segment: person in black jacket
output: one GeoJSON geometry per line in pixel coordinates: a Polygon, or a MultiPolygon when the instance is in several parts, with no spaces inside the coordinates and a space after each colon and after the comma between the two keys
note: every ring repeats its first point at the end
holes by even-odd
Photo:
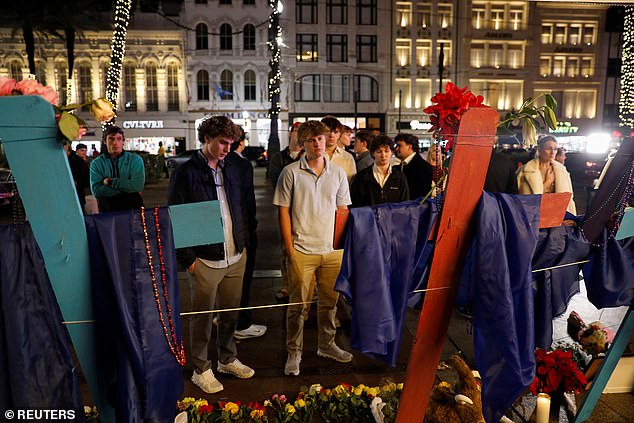
{"type": "MultiPolygon", "coordinates": [[[[168,191],[168,205],[219,200],[223,226],[224,242],[215,244],[185,248],[177,250],[178,262],[191,273],[194,290],[193,311],[212,310],[217,305],[221,309],[239,308],[246,260],[245,245],[244,199],[243,194],[245,189],[240,167],[231,161],[225,160],[232,143],[240,138],[241,129],[226,116],[212,116],[203,120],[198,129],[202,148],[172,174],[168,191]]],[[[194,368],[192,382],[208,394],[222,391],[223,386],[215,377],[211,368],[208,351],[212,328],[212,314],[202,314],[192,319],[193,337],[190,355],[194,368]]],[[[238,361],[234,336],[238,312],[221,312],[219,316],[216,342],[218,361],[217,370],[222,373],[228,373],[240,378],[248,378],[254,375],[254,370],[238,361]]],[[[202,222],[192,222],[192,225],[206,225],[202,222]]]]}
{"type": "Polygon", "coordinates": [[[353,179],[351,187],[351,195],[352,207],[359,207],[387,203],[391,203],[405,201],[409,199],[409,191],[406,178],[401,172],[399,168],[391,165],[391,161],[393,154],[394,144],[388,136],[380,135],[371,140],[370,151],[374,159],[374,164],[360,171],[353,179]]]}
{"type": "Polygon", "coordinates": [[[402,172],[406,176],[411,200],[426,196],[431,190],[433,175],[433,167],[420,156],[418,139],[412,134],[401,133],[396,136],[394,140],[396,144],[396,155],[401,161],[402,172]]]}
{"type": "Polygon", "coordinates": [[[284,149],[276,153],[270,158],[267,173],[267,177],[272,184],[274,190],[283,167],[300,159],[301,155],[301,149],[297,142],[297,129],[301,124],[300,122],[296,122],[289,128],[289,145],[284,149]]]}

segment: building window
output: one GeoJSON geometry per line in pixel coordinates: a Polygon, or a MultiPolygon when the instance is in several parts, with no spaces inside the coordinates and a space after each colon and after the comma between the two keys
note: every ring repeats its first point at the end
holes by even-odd
{"type": "Polygon", "coordinates": [[[525,24],[524,19],[526,15],[524,5],[511,5],[509,10],[510,28],[514,31],[519,31],[525,29],[525,24]]]}
{"type": "Polygon", "coordinates": [[[357,25],[377,25],[377,0],[357,0],[357,25]]]}
{"type": "Polygon", "coordinates": [[[232,50],[232,28],[230,24],[225,23],[220,26],[220,50],[232,50]]]}
{"type": "Polygon", "coordinates": [[[43,85],[47,85],[46,82],[46,67],[44,62],[40,61],[39,60],[36,64],[35,74],[36,80],[42,84],[43,85]]]}
{"type": "Polygon", "coordinates": [[[593,62],[592,58],[582,58],[581,61],[581,73],[584,78],[588,78],[592,76],[594,72],[593,71],[594,69],[593,62]]]}
{"type": "Polygon", "coordinates": [[[204,50],[208,49],[208,28],[206,24],[202,23],[196,25],[196,50],[204,50]]]}
{"type": "Polygon", "coordinates": [[[205,70],[198,70],[196,79],[197,89],[197,100],[202,101],[209,100],[209,73],[205,70]]]}
{"type": "Polygon", "coordinates": [[[503,63],[503,44],[490,44],[488,51],[488,64],[493,67],[498,68],[502,67],[503,63]]]}
{"type": "Polygon", "coordinates": [[[245,101],[256,101],[256,76],[255,72],[251,70],[247,70],[244,75],[244,97],[245,101]]]}
{"type": "Polygon", "coordinates": [[[551,73],[551,59],[548,57],[540,57],[540,74],[542,77],[546,77],[550,75],[551,73]]]}
{"type": "Polygon", "coordinates": [[[219,93],[221,100],[233,100],[233,73],[229,70],[222,70],[220,78],[220,89],[219,93]]]}
{"type": "Polygon", "coordinates": [[[327,45],[327,62],[347,62],[347,35],[326,35],[327,45]]]}
{"type": "Polygon", "coordinates": [[[569,27],[568,36],[568,43],[572,45],[577,45],[580,43],[581,39],[581,25],[572,25],[569,27]]]}
{"type": "Polygon", "coordinates": [[[301,23],[308,24],[317,24],[317,0],[296,0],[296,23],[301,24],[301,23]]]}
{"type": "Polygon", "coordinates": [[[544,44],[551,44],[553,41],[553,25],[551,24],[544,24],[542,25],[541,38],[541,43],[544,44]]]}
{"type": "Polygon", "coordinates": [[[423,108],[431,105],[432,92],[431,83],[431,79],[415,79],[415,101],[414,108],[423,108]]]}
{"type": "Polygon", "coordinates": [[[442,28],[449,28],[452,24],[452,5],[438,5],[438,25],[442,28]]]}
{"type": "Polygon", "coordinates": [[[426,28],[431,25],[431,5],[422,3],[417,5],[417,26],[420,28],[426,28]]]}
{"type": "Polygon", "coordinates": [[[357,62],[362,63],[377,63],[377,40],[376,35],[357,35],[357,62]]]}
{"type": "Polygon", "coordinates": [[[349,75],[332,75],[326,74],[324,77],[324,82],[323,86],[324,92],[324,102],[350,102],[350,79],[349,75]]]}
{"type": "Polygon", "coordinates": [[[486,27],[486,21],[485,19],[486,9],[484,4],[478,4],[474,3],[472,6],[472,15],[471,13],[472,27],[475,29],[482,29],[486,27]]]}
{"type": "Polygon", "coordinates": [[[486,66],[485,57],[485,45],[482,43],[472,43],[470,51],[470,63],[471,67],[476,68],[480,68],[486,66]]]}
{"type": "Polygon", "coordinates": [[[320,102],[320,75],[316,74],[312,74],[310,75],[305,75],[301,77],[295,81],[295,101],[312,102],[320,102]]]}
{"type": "Polygon", "coordinates": [[[401,107],[408,108],[412,108],[411,87],[411,79],[400,79],[396,78],[394,82],[395,89],[394,90],[394,107],[397,108],[401,107]]]}
{"type": "Polygon", "coordinates": [[[356,93],[358,103],[359,102],[378,102],[378,82],[373,77],[365,75],[354,75],[354,89],[356,93]]]}
{"type": "Polygon", "coordinates": [[[173,63],[167,66],[167,97],[168,102],[167,106],[169,111],[179,111],[179,105],[180,101],[179,96],[178,71],[178,66],[173,63]]]}
{"type": "Polygon", "coordinates": [[[134,65],[130,64],[125,64],[123,69],[124,95],[124,111],[137,111],[137,99],[136,76],[136,69],[134,65]]]}
{"type": "Polygon", "coordinates": [[[67,105],[67,96],[66,92],[68,75],[68,69],[66,63],[60,63],[56,65],[57,90],[59,99],[58,104],[61,105],[67,105]]]}
{"type": "Polygon", "coordinates": [[[566,37],[566,25],[556,25],[555,27],[554,42],[555,44],[559,44],[560,45],[565,43],[566,37]]]}
{"type": "Polygon", "coordinates": [[[347,13],[347,0],[327,0],[327,24],[348,24],[347,13]]]}
{"type": "Polygon", "coordinates": [[[255,26],[251,24],[244,25],[243,34],[243,46],[244,50],[255,50],[256,46],[256,33],[255,26]]]}
{"type": "Polygon", "coordinates": [[[101,83],[100,92],[106,93],[107,83],[107,76],[109,65],[109,63],[102,63],[100,66],[100,81],[101,83]]]}
{"type": "Polygon", "coordinates": [[[446,68],[451,66],[452,62],[452,57],[451,53],[452,53],[451,43],[450,41],[446,41],[440,42],[440,40],[437,44],[437,57],[441,57],[440,56],[441,49],[444,57],[443,66],[446,68]]]}
{"type": "Polygon", "coordinates": [[[396,2],[396,25],[400,27],[407,27],[411,25],[412,21],[412,2],[396,2]]]}
{"type": "Polygon", "coordinates": [[[431,42],[427,41],[417,40],[416,45],[416,49],[417,65],[421,67],[425,67],[430,65],[431,47],[431,42]]]}
{"type": "Polygon", "coordinates": [[[296,34],[296,46],[297,50],[296,55],[296,60],[299,62],[318,62],[318,38],[317,34],[296,34]]]}
{"type": "Polygon", "coordinates": [[[505,11],[504,5],[500,4],[498,5],[492,5],[490,13],[491,15],[490,22],[491,20],[491,29],[498,30],[504,29],[505,11]]]}
{"type": "Polygon", "coordinates": [[[159,111],[158,98],[157,68],[157,64],[148,64],[146,67],[146,111],[159,111]]]}
{"type": "Polygon", "coordinates": [[[396,39],[396,63],[400,66],[410,66],[411,50],[411,40],[405,39],[396,39]]]}
{"type": "Polygon", "coordinates": [[[597,94],[595,90],[565,90],[563,93],[563,104],[561,108],[563,111],[563,117],[567,119],[593,118],[596,117],[596,100],[597,94]]]}
{"type": "Polygon", "coordinates": [[[565,58],[558,56],[560,57],[555,57],[553,63],[553,75],[556,77],[562,77],[564,73],[565,62],[565,58]]]}
{"type": "Polygon", "coordinates": [[[523,45],[507,45],[507,58],[506,63],[509,68],[514,69],[519,69],[524,67],[524,60],[523,45]]]}
{"type": "MultiPolygon", "coordinates": [[[[83,63],[78,66],[77,71],[77,102],[83,103],[93,99],[92,91],[92,78],[91,65],[87,63],[83,63]]],[[[89,110],[86,107],[85,110],[89,110]]]]}
{"type": "Polygon", "coordinates": [[[595,43],[595,27],[586,25],[583,29],[583,43],[589,46],[595,43]]]}
{"type": "Polygon", "coordinates": [[[517,109],[521,106],[523,99],[523,81],[503,80],[472,80],[468,81],[470,90],[475,93],[481,93],[484,97],[484,103],[501,110],[506,110],[517,109]]]}
{"type": "Polygon", "coordinates": [[[16,81],[20,81],[23,79],[22,66],[23,68],[22,62],[15,60],[14,60],[9,63],[9,74],[10,78],[15,79],[16,81]]]}

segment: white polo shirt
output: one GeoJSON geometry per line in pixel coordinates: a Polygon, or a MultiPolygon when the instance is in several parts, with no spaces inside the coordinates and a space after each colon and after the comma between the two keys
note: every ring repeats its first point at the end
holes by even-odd
{"type": "Polygon", "coordinates": [[[336,208],[340,206],[346,206],[351,204],[349,189],[345,171],[340,167],[326,159],[324,169],[319,177],[308,165],[306,160],[304,156],[301,159],[283,168],[277,183],[273,201],[274,205],[290,208],[292,233],[294,248],[305,254],[326,254],[333,251],[333,240],[336,208]]]}
{"type": "Polygon", "coordinates": [[[331,162],[341,167],[345,171],[347,178],[348,182],[350,182],[352,178],[357,172],[356,168],[356,164],[353,156],[341,147],[337,146],[333,153],[333,155],[330,159],[331,162]]]}

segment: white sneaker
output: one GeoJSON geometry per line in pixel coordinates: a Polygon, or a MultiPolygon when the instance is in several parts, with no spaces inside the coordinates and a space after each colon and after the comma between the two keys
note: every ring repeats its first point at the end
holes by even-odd
{"type": "Polygon", "coordinates": [[[209,369],[201,373],[197,373],[195,370],[191,379],[193,383],[206,393],[211,394],[219,392],[224,389],[223,385],[216,379],[211,369],[209,369]]]}
{"type": "Polygon", "coordinates": [[[255,370],[247,366],[242,363],[236,358],[232,362],[225,364],[218,362],[217,370],[222,373],[231,374],[239,378],[245,379],[254,376],[255,370]]]}
{"type": "Polygon", "coordinates": [[[234,333],[234,338],[238,339],[242,339],[255,338],[263,336],[267,332],[267,327],[264,325],[251,324],[248,328],[241,330],[236,330],[234,333]]]}
{"type": "Polygon", "coordinates": [[[352,354],[340,348],[333,342],[330,346],[324,349],[318,349],[317,354],[323,357],[329,358],[342,363],[346,363],[352,361],[353,357],[352,354]]]}
{"type": "Polygon", "coordinates": [[[284,371],[285,375],[291,375],[298,376],[300,372],[301,353],[297,352],[289,353],[285,366],[284,371]]]}

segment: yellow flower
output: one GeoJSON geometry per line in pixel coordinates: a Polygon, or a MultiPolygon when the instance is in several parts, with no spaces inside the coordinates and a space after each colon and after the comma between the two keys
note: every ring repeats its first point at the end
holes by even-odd
{"type": "Polygon", "coordinates": [[[185,397],[181,402],[182,405],[187,406],[194,403],[196,400],[192,397],[185,397]]]}
{"type": "Polygon", "coordinates": [[[396,388],[399,390],[403,390],[403,385],[404,387],[403,383],[400,383],[396,385],[396,388]]]}
{"type": "Polygon", "coordinates": [[[102,97],[92,101],[91,106],[91,112],[95,118],[97,120],[102,123],[108,122],[115,116],[115,112],[113,110],[113,105],[105,98],[102,97]]]}
{"type": "Polygon", "coordinates": [[[306,404],[304,400],[300,398],[301,399],[296,400],[294,404],[295,404],[295,407],[300,408],[306,407],[305,406],[306,404]]]}
{"type": "Polygon", "coordinates": [[[232,402],[227,402],[229,403],[226,403],[223,410],[232,413],[230,414],[235,414],[239,412],[239,406],[236,404],[232,402]]]}
{"type": "Polygon", "coordinates": [[[194,406],[199,408],[199,407],[208,405],[208,404],[207,400],[203,399],[199,399],[193,402],[193,404],[194,406]]]}
{"type": "Polygon", "coordinates": [[[378,387],[374,387],[370,388],[371,387],[366,387],[365,390],[364,390],[367,395],[371,395],[374,397],[378,396],[380,392],[379,388],[378,387]]]}
{"type": "Polygon", "coordinates": [[[359,386],[354,388],[353,389],[353,394],[359,396],[363,393],[363,389],[359,386]]]}
{"type": "Polygon", "coordinates": [[[264,413],[264,411],[262,410],[252,410],[250,414],[250,418],[252,419],[259,418],[263,417],[264,413]]]}
{"type": "Polygon", "coordinates": [[[286,404],[285,409],[288,414],[292,416],[296,411],[295,407],[292,407],[294,406],[290,404],[286,404]]]}

